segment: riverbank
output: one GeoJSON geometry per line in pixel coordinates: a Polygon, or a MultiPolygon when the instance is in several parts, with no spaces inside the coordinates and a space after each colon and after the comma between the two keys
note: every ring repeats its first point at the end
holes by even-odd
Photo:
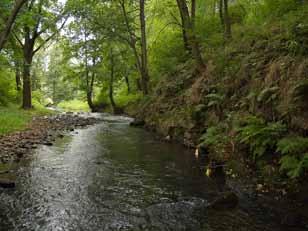
{"type": "Polygon", "coordinates": [[[28,117],[22,122],[22,126],[18,127],[15,126],[15,129],[19,128],[23,130],[20,131],[12,132],[8,134],[0,136],[0,148],[1,152],[0,157],[0,163],[4,163],[17,161],[28,154],[39,145],[52,145],[56,138],[59,137],[61,138],[65,132],[72,131],[76,128],[79,128],[94,124],[100,121],[100,119],[92,117],[84,117],[80,115],[71,113],[63,113],[61,114],[40,116],[28,117]],[[28,124],[24,123],[28,121],[28,124]]]}
{"type": "MultiPolygon", "coordinates": [[[[137,125],[143,125],[148,129],[157,133],[165,140],[179,142],[192,149],[197,149],[199,156],[204,156],[213,162],[224,165],[230,179],[239,179],[251,194],[261,195],[285,205],[287,211],[294,208],[307,225],[307,210],[305,206],[308,200],[307,194],[308,158],[308,149],[307,92],[308,86],[307,81],[308,63],[306,50],[302,52],[292,52],[287,44],[294,40],[307,45],[307,41],[299,41],[302,37],[294,30],[291,38],[289,33],[297,24],[291,24],[278,32],[274,21],[266,26],[267,35],[256,35],[252,37],[235,34],[236,39],[226,43],[224,47],[214,48],[206,53],[207,68],[203,73],[197,72],[191,62],[180,65],[172,72],[166,74],[157,85],[151,94],[142,100],[127,107],[126,112],[137,119],[137,125]]],[[[306,33],[304,29],[301,33],[306,33]]]]}

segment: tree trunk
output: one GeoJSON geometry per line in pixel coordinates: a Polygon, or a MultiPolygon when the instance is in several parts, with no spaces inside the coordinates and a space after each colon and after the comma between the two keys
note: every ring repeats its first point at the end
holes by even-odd
{"type": "Polygon", "coordinates": [[[1,31],[0,36],[0,51],[2,50],[5,44],[13,26],[17,16],[22,7],[27,1],[28,0],[16,0],[13,8],[6,22],[6,24],[3,30],[1,31]]]}
{"type": "Polygon", "coordinates": [[[182,28],[182,34],[184,47],[185,51],[186,51],[190,54],[192,53],[191,48],[188,43],[188,38],[186,29],[184,25],[184,17],[182,13],[182,11],[180,11],[181,20],[182,28]]]}
{"type": "Polygon", "coordinates": [[[129,95],[131,91],[129,78],[128,75],[129,74],[125,74],[124,79],[125,77],[125,82],[127,86],[127,95],[129,95]]]}
{"type": "Polygon", "coordinates": [[[223,5],[224,5],[223,1],[225,0],[219,0],[219,14],[221,25],[223,29],[223,31],[225,31],[225,27],[224,14],[223,5]]]}
{"type": "Polygon", "coordinates": [[[196,11],[196,0],[190,0],[192,1],[191,4],[191,21],[193,29],[195,29],[195,25],[196,11]]]}
{"type": "Polygon", "coordinates": [[[27,56],[23,65],[23,101],[22,108],[25,109],[31,109],[32,107],[32,103],[31,84],[31,79],[30,72],[31,68],[30,67],[32,62],[32,58],[33,57],[29,56],[28,57],[27,56]]]}
{"type": "Polygon", "coordinates": [[[113,90],[114,74],[114,58],[112,49],[111,48],[110,55],[110,74],[109,91],[109,99],[114,113],[116,113],[117,109],[113,96],[113,90]]]}
{"type": "MultiPolygon", "coordinates": [[[[136,47],[136,41],[135,36],[132,30],[130,25],[129,20],[125,6],[125,4],[124,0],[121,0],[120,3],[122,11],[123,14],[126,27],[128,33],[130,38],[128,43],[131,48],[132,48],[136,61],[136,66],[138,71],[139,71],[141,77],[142,75],[142,69],[141,65],[140,56],[136,47]]],[[[142,90],[141,87],[137,89],[140,90],[142,90]]]]}
{"type": "Polygon", "coordinates": [[[32,108],[32,104],[31,83],[31,67],[34,54],[33,50],[34,46],[34,42],[35,41],[30,38],[30,29],[27,27],[25,27],[25,42],[23,48],[23,60],[24,58],[23,67],[23,101],[22,108],[25,109],[30,109],[32,108]]]}
{"type": "Polygon", "coordinates": [[[91,78],[89,81],[89,72],[87,75],[87,102],[91,110],[93,111],[95,110],[93,100],[93,90],[95,78],[95,74],[96,73],[92,72],[91,78]]]}
{"type": "Polygon", "coordinates": [[[16,62],[15,65],[15,75],[16,85],[16,89],[19,93],[21,89],[21,75],[19,63],[16,62]]]}
{"type": "Polygon", "coordinates": [[[56,81],[57,80],[53,79],[52,84],[52,90],[53,88],[52,93],[52,99],[55,104],[57,102],[56,97],[56,81]]]}
{"type": "Polygon", "coordinates": [[[225,32],[225,37],[226,39],[230,39],[232,38],[231,23],[229,13],[228,6],[228,2],[229,4],[228,0],[224,0],[224,19],[225,29],[224,34],[225,32]]]}
{"type": "Polygon", "coordinates": [[[149,76],[148,71],[148,67],[147,44],[146,31],[145,12],[145,0],[140,0],[140,15],[141,35],[141,57],[142,77],[141,82],[142,80],[142,86],[143,94],[146,95],[148,94],[148,86],[149,76]]]}
{"type": "Polygon", "coordinates": [[[189,12],[186,1],[184,0],[177,0],[177,4],[181,15],[182,15],[183,19],[183,26],[187,33],[187,35],[188,43],[192,51],[192,57],[195,61],[198,69],[204,68],[205,66],[201,53],[199,45],[196,37],[191,18],[189,14],[189,12]]]}

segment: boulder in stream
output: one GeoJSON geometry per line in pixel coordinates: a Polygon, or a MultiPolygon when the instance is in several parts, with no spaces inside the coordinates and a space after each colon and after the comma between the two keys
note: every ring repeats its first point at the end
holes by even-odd
{"type": "Polygon", "coordinates": [[[235,208],[238,204],[238,202],[239,200],[237,195],[233,192],[225,192],[212,202],[210,204],[208,207],[208,208],[217,209],[231,209],[235,208]]]}
{"type": "Polygon", "coordinates": [[[16,185],[15,182],[8,179],[1,179],[0,177],[0,188],[15,188],[16,185]]]}
{"type": "Polygon", "coordinates": [[[146,124],[145,123],[143,120],[137,119],[130,123],[130,126],[137,127],[142,127],[146,124]]]}

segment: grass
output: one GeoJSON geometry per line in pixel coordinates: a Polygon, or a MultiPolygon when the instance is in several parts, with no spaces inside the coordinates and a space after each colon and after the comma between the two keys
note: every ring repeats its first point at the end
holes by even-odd
{"type": "Polygon", "coordinates": [[[34,103],[35,109],[29,110],[26,111],[19,108],[19,106],[15,105],[11,105],[7,107],[0,107],[0,135],[5,135],[11,133],[15,131],[25,130],[27,126],[34,116],[39,116],[46,115],[51,113],[50,111],[34,103]]]}
{"type": "Polygon", "coordinates": [[[83,101],[74,99],[76,100],[64,101],[63,101],[57,105],[60,108],[66,111],[89,111],[89,107],[87,103],[83,101]]]}

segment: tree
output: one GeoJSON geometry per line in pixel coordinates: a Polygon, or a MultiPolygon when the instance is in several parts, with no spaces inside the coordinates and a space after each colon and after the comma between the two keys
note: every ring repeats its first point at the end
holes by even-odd
{"type": "Polygon", "coordinates": [[[16,20],[18,14],[23,6],[28,0],[16,0],[12,9],[9,15],[5,20],[5,23],[4,28],[0,28],[0,53],[3,48],[10,34],[11,30],[14,25],[14,23],[16,20]]]}
{"type": "Polygon", "coordinates": [[[149,80],[148,65],[147,45],[146,27],[145,16],[145,0],[140,0],[140,16],[141,36],[141,73],[142,71],[141,77],[143,94],[146,95],[148,94],[148,84],[149,80]]]}
{"type": "MultiPolygon", "coordinates": [[[[201,53],[199,43],[198,43],[194,28],[194,12],[192,18],[190,14],[189,15],[189,10],[187,5],[186,0],[177,0],[177,5],[181,16],[182,22],[182,27],[185,32],[186,36],[187,43],[193,59],[194,59],[198,68],[204,68],[205,66],[201,53]]],[[[193,1],[194,6],[193,7],[193,12],[195,11],[196,5],[195,7],[195,2],[193,1]]]]}
{"type": "Polygon", "coordinates": [[[63,21],[61,25],[57,29],[57,24],[63,19],[64,15],[61,8],[55,5],[53,9],[52,6],[53,2],[49,0],[31,0],[27,5],[27,12],[23,16],[22,20],[20,23],[24,29],[18,33],[15,33],[15,37],[19,43],[23,51],[23,96],[22,105],[23,109],[28,109],[32,108],[31,81],[31,67],[34,55],[43,48],[45,44],[55,37],[60,30],[64,27],[66,20],[63,21]],[[19,39],[19,35],[23,36],[23,40],[19,39]]]}
{"type": "Polygon", "coordinates": [[[230,39],[232,36],[231,27],[231,23],[229,13],[229,5],[228,7],[229,2],[228,0],[224,0],[224,17],[225,31],[224,29],[225,37],[226,39],[230,39]]]}
{"type": "Polygon", "coordinates": [[[229,14],[229,1],[227,0],[219,0],[219,13],[221,24],[223,28],[223,31],[225,40],[231,39],[232,37],[231,22],[229,14]]]}
{"type": "Polygon", "coordinates": [[[140,45],[141,51],[138,50],[137,45],[137,39],[136,32],[132,25],[135,22],[131,18],[127,11],[126,7],[125,0],[119,0],[119,2],[123,16],[123,18],[126,28],[128,38],[121,36],[121,37],[131,48],[134,54],[136,62],[136,66],[140,74],[141,80],[141,88],[144,95],[148,95],[148,87],[149,79],[147,45],[146,25],[145,14],[145,0],[139,0],[139,17],[140,25],[141,41],[140,45]]]}

